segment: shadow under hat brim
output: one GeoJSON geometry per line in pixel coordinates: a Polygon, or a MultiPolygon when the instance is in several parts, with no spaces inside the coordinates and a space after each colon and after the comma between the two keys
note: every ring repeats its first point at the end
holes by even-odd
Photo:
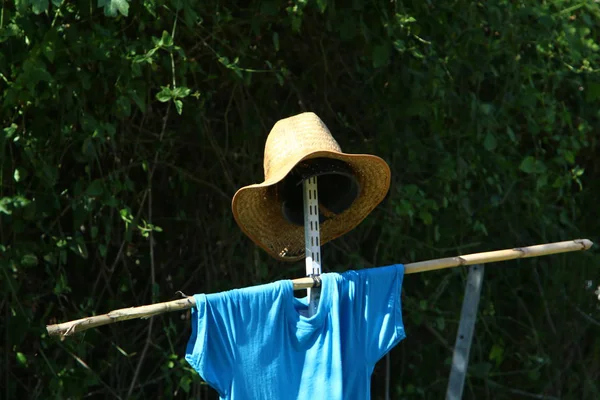
{"type": "Polygon", "coordinates": [[[340,160],[349,164],[353,171],[360,186],[359,195],[349,208],[342,213],[326,220],[320,227],[321,245],[346,233],[354,228],[385,198],[390,186],[391,172],[387,163],[379,157],[367,154],[349,154],[331,151],[317,151],[289,160],[263,182],[242,187],[235,194],[232,201],[233,216],[243,232],[255,243],[276,259],[283,261],[297,261],[305,258],[304,227],[293,224],[286,220],[281,211],[281,205],[275,198],[269,188],[283,180],[300,161],[316,158],[327,158],[340,160]]]}

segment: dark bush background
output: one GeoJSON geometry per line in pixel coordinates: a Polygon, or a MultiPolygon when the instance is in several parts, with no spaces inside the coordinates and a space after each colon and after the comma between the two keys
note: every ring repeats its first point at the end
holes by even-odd
{"type": "MultiPolygon", "coordinates": [[[[270,258],[239,231],[230,211],[231,197],[239,187],[261,181],[264,140],[276,120],[304,111],[314,111],[326,122],[345,152],[378,154],[391,164],[394,179],[387,199],[354,231],[323,247],[325,271],[339,271],[585,237],[598,240],[600,89],[600,4],[595,1],[397,1],[261,0],[246,2],[167,0],[65,0],[18,0],[2,2],[0,18],[0,277],[2,399],[93,398],[215,398],[215,394],[182,359],[190,330],[189,313],[183,312],[111,325],[61,340],[47,337],[45,325],[126,307],[176,299],[178,289],[187,294],[217,291],[303,276],[304,264],[281,264],[270,258]]],[[[597,251],[582,252],[488,265],[464,397],[471,399],[600,399],[600,303],[594,292],[600,283],[597,251]]],[[[438,399],[444,396],[467,270],[458,268],[405,277],[402,308],[408,337],[389,356],[389,394],[396,399],[438,399]]],[[[386,362],[380,362],[373,375],[373,398],[383,398],[386,390],[386,362]]]]}

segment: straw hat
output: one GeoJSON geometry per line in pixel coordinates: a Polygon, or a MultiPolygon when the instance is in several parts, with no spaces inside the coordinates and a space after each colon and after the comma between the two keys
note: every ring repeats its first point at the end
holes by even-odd
{"type": "MultiPolygon", "coordinates": [[[[316,163],[321,165],[331,163],[331,169],[341,177],[352,178],[355,195],[345,207],[337,212],[329,212],[320,205],[320,209],[323,216],[320,223],[321,245],[342,235],[356,227],[385,197],[389,189],[391,173],[388,164],[378,156],[362,154],[344,154],[341,149],[322,120],[315,113],[308,112],[277,121],[266,140],[264,156],[264,182],[243,187],[236,192],[232,201],[233,216],[243,232],[262,248],[275,258],[284,261],[296,261],[305,257],[304,226],[300,224],[292,222],[285,212],[285,196],[282,192],[282,184],[291,178],[301,167],[316,163]]],[[[321,193],[327,188],[331,194],[333,185],[321,186],[321,179],[317,178],[319,189],[319,202],[321,203],[321,193]]],[[[326,174],[327,171],[316,171],[312,176],[326,174]]],[[[301,205],[302,198],[300,190],[299,200],[301,205]]]]}

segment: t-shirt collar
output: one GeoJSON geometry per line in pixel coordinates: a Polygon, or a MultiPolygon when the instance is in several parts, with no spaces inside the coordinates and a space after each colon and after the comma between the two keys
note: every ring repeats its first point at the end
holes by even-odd
{"type": "Polygon", "coordinates": [[[321,274],[321,294],[316,313],[310,317],[302,315],[297,309],[295,305],[306,307],[308,300],[306,296],[303,298],[294,298],[293,282],[289,280],[286,281],[286,289],[284,295],[284,300],[287,318],[291,324],[295,324],[297,329],[304,329],[311,330],[320,327],[323,323],[330,311],[332,292],[332,287],[335,283],[332,274],[321,274]]]}

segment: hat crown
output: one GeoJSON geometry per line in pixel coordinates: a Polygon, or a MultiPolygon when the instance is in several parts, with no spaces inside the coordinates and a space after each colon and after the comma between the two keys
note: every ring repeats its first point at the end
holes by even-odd
{"type": "Polygon", "coordinates": [[[275,172],[285,168],[291,162],[296,162],[300,159],[309,154],[320,151],[331,151],[341,153],[341,148],[324,123],[317,115],[311,112],[306,112],[301,114],[280,120],[274,125],[267,138],[265,146],[264,159],[264,170],[265,180],[269,179],[275,172]]]}

